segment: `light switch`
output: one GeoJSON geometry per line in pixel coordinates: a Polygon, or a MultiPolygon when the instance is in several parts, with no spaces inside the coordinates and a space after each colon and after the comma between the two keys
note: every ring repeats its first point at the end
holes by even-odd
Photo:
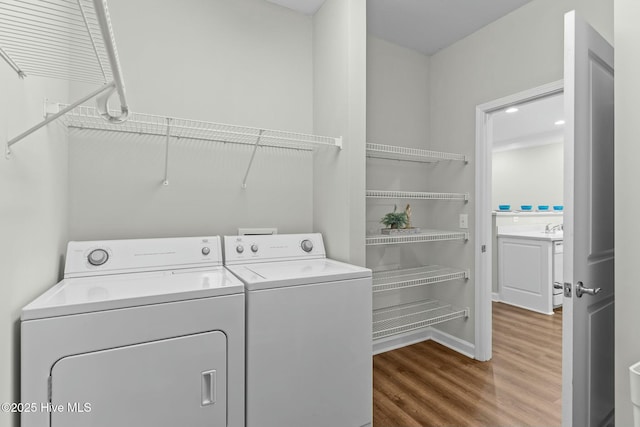
{"type": "Polygon", "coordinates": [[[463,229],[467,229],[469,228],[468,223],[468,214],[460,214],[459,217],[459,228],[463,229]]]}

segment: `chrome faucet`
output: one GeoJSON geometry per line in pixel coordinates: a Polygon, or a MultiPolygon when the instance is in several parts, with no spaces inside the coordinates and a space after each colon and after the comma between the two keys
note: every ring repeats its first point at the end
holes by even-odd
{"type": "Polygon", "coordinates": [[[549,234],[554,233],[558,230],[563,230],[563,224],[558,224],[554,225],[551,223],[550,223],[545,226],[545,233],[549,234]]]}

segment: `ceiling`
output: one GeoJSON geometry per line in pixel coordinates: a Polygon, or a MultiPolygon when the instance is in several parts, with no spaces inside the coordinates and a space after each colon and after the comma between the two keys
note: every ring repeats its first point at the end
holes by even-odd
{"type": "MultiPolygon", "coordinates": [[[[430,55],[462,39],[532,0],[367,0],[367,25],[369,33],[396,44],[430,55]]],[[[560,142],[563,140],[563,126],[554,124],[563,117],[563,95],[555,95],[517,106],[520,111],[510,114],[500,110],[492,115],[494,132],[493,147],[496,151],[560,142]]],[[[326,0],[266,0],[307,15],[314,15],[326,0]]]]}
{"type": "MultiPolygon", "coordinates": [[[[427,55],[431,55],[463,38],[525,4],[532,0],[367,0],[367,24],[369,33],[393,43],[419,51],[427,55]]],[[[266,0],[308,15],[313,15],[323,4],[325,0],[266,0]]]]}
{"type": "Polygon", "coordinates": [[[518,112],[508,113],[504,110],[498,111],[492,114],[493,126],[493,151],[501,151],[547,144],[564,142],[564,125],[556,125],[555,122],[564,118],[563,93],[555,95],[538,99],[524,104],[516,105],[518,112]]]}

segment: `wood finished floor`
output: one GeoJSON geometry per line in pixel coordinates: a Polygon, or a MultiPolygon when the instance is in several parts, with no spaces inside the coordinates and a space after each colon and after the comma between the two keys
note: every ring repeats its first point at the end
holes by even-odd
{"type": "Polygon", "coordinates": [[[523,426],[549,427],[561,425],[561,385],[562,311],[558,311],[551,317],[500,303],[493,303],[493,359],[488,362],[474,361],[431,340],[374,356],[373,387],[373,427],[401,427],[470,426],[474,427],[523,426]]]}

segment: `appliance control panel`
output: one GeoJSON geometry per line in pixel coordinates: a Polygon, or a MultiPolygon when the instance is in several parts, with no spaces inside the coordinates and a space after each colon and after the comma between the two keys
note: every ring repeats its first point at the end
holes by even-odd
{"type": "Polygon", "coordinates": [[[65,278],[92,276],[134,272],[174,270],[188,268],[221,266],[223,262],[221,247],[221,238],[217,236],[201,237],[142,239],[93,241],[73,241],[68,243],[65,266],[65,278]]]}
{"type": "Polygon", "coordinates": [[[318,233],[292,234],[258,235],[224,236],[225,265],[262,262],[325,258],[326,256],[322,235],[318,233]]]}

